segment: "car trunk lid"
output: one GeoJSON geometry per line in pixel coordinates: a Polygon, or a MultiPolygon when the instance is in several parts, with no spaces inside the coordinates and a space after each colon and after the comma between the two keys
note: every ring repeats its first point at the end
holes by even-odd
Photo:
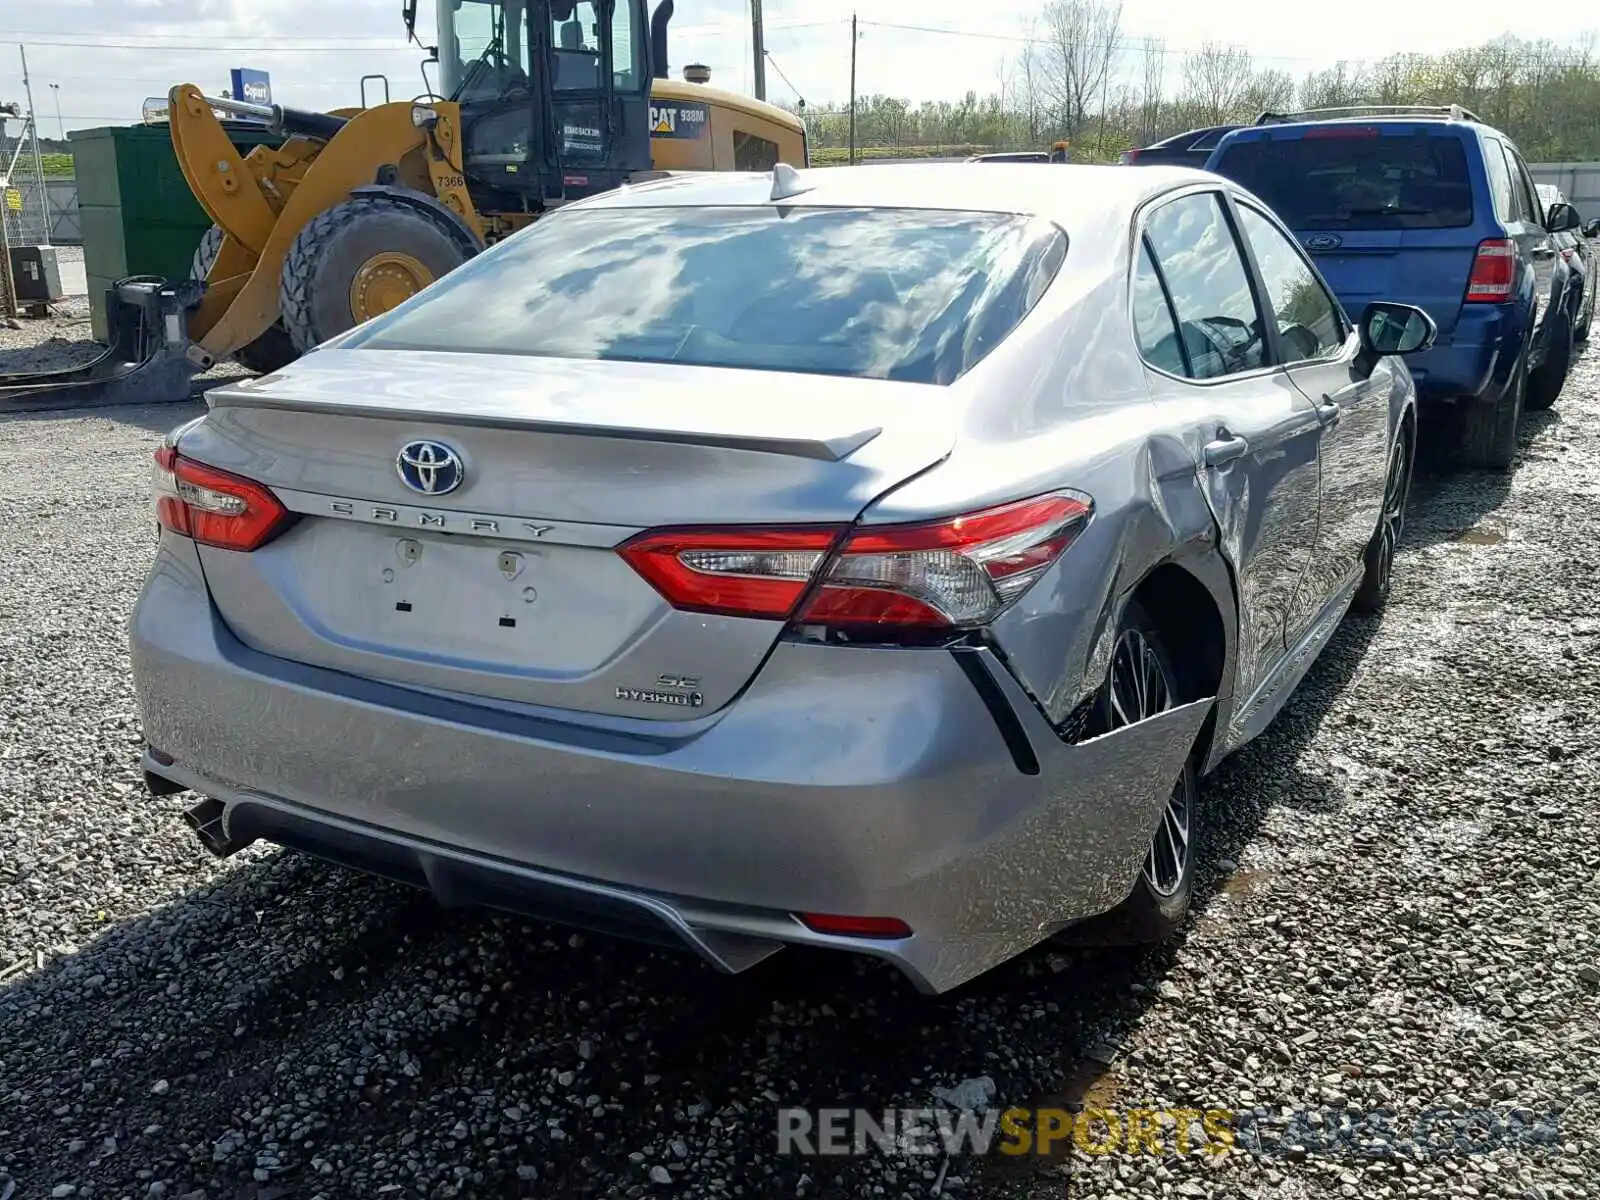
{"type": "Polygon", "coordinates": [[[1464,239],[1462,230],[1344,230],[1334,232],[1300,229],[1295,232],[1353,320],[1358,320],[1367,303],[1382,300],[1410,303],[1423,308],[1434,320],[1442,337],[1454,331],[1476,252],[1476,243],[1464,239]]]}
{"type": "Polygon", "coordinates": [[[251,554],[200,547],[208,585],[224,622],[248,645],[280,657],[410,686],[614,716],[678,720],[717,709],[738,693],[764,660],[784,622],[675,611],[614,549],[646,528],[732,524],[847,525],[880,493],[943,459],[953,440],[945,389],[928,385],[726,369],[435,352],[327,349],[282,373],[209,393],[211,413],[179,442],[180,454],[264,483],[301,517],[286,533],[251,554]],[[442,494],[421,494],[403,481],[397,457],[418,441],[452,451],[463,465],[461,484],[442,494]]]}

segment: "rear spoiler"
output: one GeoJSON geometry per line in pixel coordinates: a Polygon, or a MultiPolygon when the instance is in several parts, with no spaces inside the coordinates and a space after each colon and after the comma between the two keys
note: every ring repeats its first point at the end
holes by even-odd
{"type": "Polygon", "coordinates": [[[420,420],[438,420],[465,426],[688,445],[748,451],[833,462],[842,461],[882,434],[882,427],[873,426],[830,437],[808,438],[720,433],[549,420],[533,417],[433,411],[415,406],[367,402],[343,403],[277,396],[256,389],[281,377],[270,375],[208,390],[204,396],[210,409],[270,409],[386,419],[414,423],[420,420]]]}

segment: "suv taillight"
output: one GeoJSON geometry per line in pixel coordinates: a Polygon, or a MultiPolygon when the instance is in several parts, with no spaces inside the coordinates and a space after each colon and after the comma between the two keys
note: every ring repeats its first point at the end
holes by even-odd
{"type": "Polygon", "coordinates": [[[1052,494],[929,523],[861,528],[847,536],[839,527],[772,529],[730,527],[685,531],[654,531],[641,534],[619,548],[619,553],[675,607],[683,610],[793,621],[836,628],[900,628],[924,630],[970,628],[991,622],[1043,575],[1080,533],[1093,510],[1089,498],[1073,493],[1052,494]]]}
{"type": "Polygon", "coordinates": [[[1502,303],[1509,300],[1512,294],[1515,275],[1515,251],[1513,242],[1509,239],[1493,238],[1482,241],[1478,246],[1467,288],[1466,302],[1502,303]]]}
{"type": "Polygon", "coordinates": [[[153,478],[157,518],[162,527],[206,545],[243,552],[253,551],[281,531],[293,517],[273,493],[259,483],[182,458],[172,447],[166,445],[156,452],[153,478]]]}

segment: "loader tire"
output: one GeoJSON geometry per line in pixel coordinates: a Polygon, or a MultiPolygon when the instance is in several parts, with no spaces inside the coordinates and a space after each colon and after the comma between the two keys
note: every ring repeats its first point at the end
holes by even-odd
{"type": "Polygon", "coordinates": [[[285,326],[301,354],[389,309],[465,262],[468,256],[455,233],[444,222],[403,201],[383,196],[364,196],[348,200],[318,215],[299,232],[286,257],[280,287],[280,305],[285,326]]]}
{"type": "MultiPolygon", "coordinates": [[[[255,373],[266,374],[280,369],[299,356],[280,319],[253,341],[235,350],[232,357],[238,364],[255,373]]],[[[213,225],[204,234],[193,256],[191,266],[191,278],[205,280],[220,250],[224,234],[218,226],[213,225]]]]}

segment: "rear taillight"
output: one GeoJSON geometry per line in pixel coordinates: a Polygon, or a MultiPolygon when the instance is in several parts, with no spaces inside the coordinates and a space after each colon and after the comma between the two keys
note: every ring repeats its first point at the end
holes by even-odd
{"type": "Polygon", "coordinates": [[[1128,150],[1120,154],[1119,159],[1120,163],[1124,165],[1136,163],[1140,157],[1141,151],[1137,150],[1128,150]]]}
{"type": "Polygon", "coordinates": [[[1478,246],[1467,289],[1466,301],[1498,303],[1507,301],[1512,295],[1515,272],[1515,253],[1513,241],[1507,239],[1496,238],[1483,240],[1478,246]]]}
{"type": "Polygon", "coordinates": [[[718,614],[783,619],[790,615],[811,582],[816,570],[843,531],[837,527],[794,529],[733,528],[645,533],[625,543],[618,552],[677,609],[718,614]]]}
{"type": "Polygon", "coordinates": [[[833,527],[785,530],[732,528],[644,533],[620,548],[621,555],[673,605],[684,610],[797,621],[802,624],[846,628],[964,629],[988,623],[1024,593],[1056,561],[1081,531],[1092,510],[1086,496],[1056,493],[936,522],[860,529],[840,541],[845,531],[833,527]]]}
{"type": "Polygon", "coordinates": [[[182,458],[172,447],[164,446],[155,454],[154,487],[157,518],[162,527],[204,544],[235,551],[253,551],[287,526],[292,515],[270,491],[258,483],[182,458]]]}

